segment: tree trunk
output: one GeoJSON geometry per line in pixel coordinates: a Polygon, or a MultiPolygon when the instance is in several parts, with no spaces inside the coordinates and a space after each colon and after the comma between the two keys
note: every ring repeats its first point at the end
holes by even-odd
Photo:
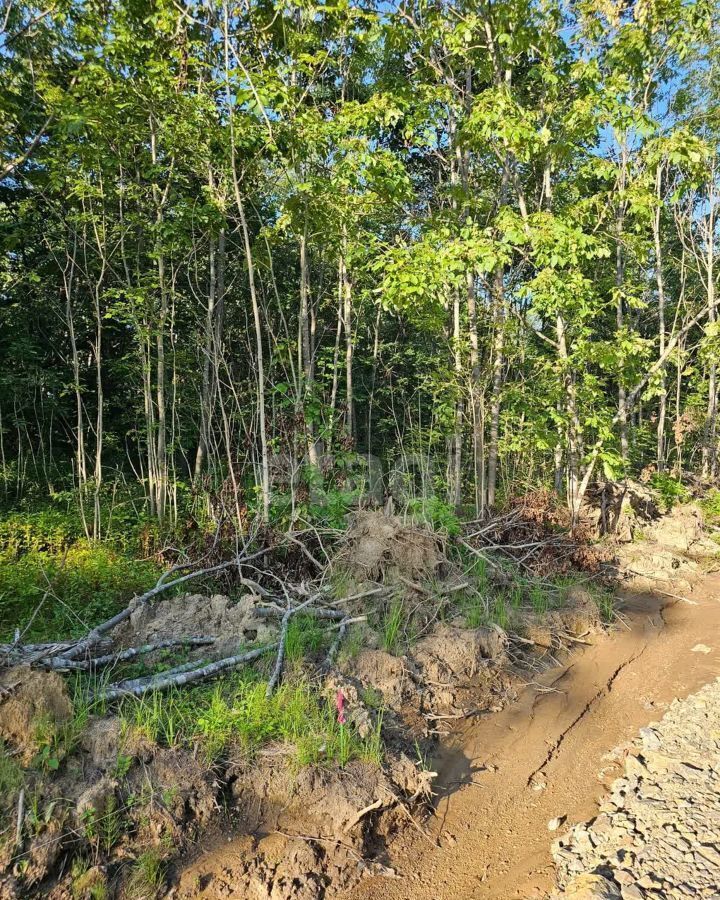
{"type": "Polygon", "coordinates": [[[72,299],[77,243],[77,235],[75,235],[72,255],[68,254],[67,265],[63,271],[63,289],[65,296],[65,313],[70,341],[73,376],[73,387],[75,399],[76,429],[76,444],[75,451],[80,502],[80,512],[86,537],[90,536],[85,516],[84,494],[87,481],[84,420],[80,376],[80,359],[77,345],[72,304],[72,299]]]}
{"type": "MultiPolygon", "coordinates": [[[[703,437],[702,460],[702,473],[704,478],[714,478],[717,473],[717,424],[718,390],[717,363],[715,355],[711,353],[708,365],[708,399],[703,437]]],[[[714,198],[714,167],[713,165],[708,201],[708,212],[705,239],[706,247],[706,288],[709,312],[708,319],[711,330],[717,319],[717,312],[714,279],[714,255],[715,233],[714,198]]]]}
{"type": "Polygon", "coordinates": [[[489,510],[495,506],[496,494],[500,414],[504,359],[505,309],[504,284],[504,271],[502,265],[496,269],[493,286],[494,308],[494,329],[492,383],[490,402],[490,428],[488,449],[487,474],[487,506],[489,510]]]}
{"type": "MultiPolygon", "coordinates": [[[[155,332],[156,367],[155,382],[156,432],[156,447],[155,511],[158,518],[162,521],[165,517],[168,486],[166,400],[165,332],[168,314],[168,301],[164,255],[161,232],[164,220],[163,205],[164,201],[157,183],[153,182],[153,197],[156,207],[156,233],[155,246],[159,299],[155,332]]],[[[154,120],[151,115],[150,122],[151,154],[153,165],[158,165],[157,144],[154,120]]]]}
{"type": "Polygon", "coordinates": [[[198,480],[201,474],[209,443],[209,434],[211,426],[211,409],[213,360],[215,344],[215,313],[217,282],[215,243],[214,234],[209,237],[208,282],[208,288],[203,347],[203,358],[200,417],[200,430],[194,468],[194,478],[198,480]]]}
{"type": "Polygon", "coordinates": [[[307,222],[299,240],[300,282],[300,303],[298,345],[298,359],[299,369],[302,374],[302,386],[301,399],[303,406],[303,416],[305,424],[305,436],[309,462],[313,466],[317,466],[318,462],[314,423],[308,416],[306,406],[308,400],[314,397],[314,377],[313,358],[311,338],[311,320],[309,304],[309,274],[307,250],[307,222]]]}
{"type": "MultiPolygon", "coordinates": [[[[619,339],[625,323],[623,291],[625,276],[625,262],[622,242],[623,237],[626,203],[624,196],[627,174],[627,152],[626,135],[620,141],[620,169],[618,185],[618,190],[621,195],[616,208],[616,244],[615,267],[616,309],[616,325],[619,339]]],[[[627,398],[626,393],[624,367],[624,358],[621,358],[618,370],[618,419],[622,462],[627,465],[629,454],[627,398]]]]}
{"type": "Polygon", "coordinates": [[[485,512],[485,479],[484,456],[484,423],[482,411],[482,398],[479,347],[477,302],[475,292],[475,279],[473,273],[467,272],[468,331],[469,335],[471,380],[470,385],[470,402],[472,414],[472,430],[475,515],[481,518],[485,512]]]}
{"type": "Polygon", "coordinates": [[[343,320],[345,336],[345,370],[346,392],[346,430],[349,437],[355,438],[355,426],[353,380],[353,351],[352,286],[347,266],[347,255],[343,254],[342,270],[343,292],[343,320]]]}
{"type": "MultiPolygon", "coordinates": [[[[658,320],[659,352],[660,356],[664,353],[666,341],[665,326],[665,294],[662,247],[660,228],[661,220],[661,197],[663,164],[658,166],[656,177],[656,207],[653,218],[653,233],[655,252],[655,260],[656,282],[658,298],[658,320]]],[[[660,374],[660,389],[657,428],[657,471],[661,473],[665,470],[666,452],[665,429],[667,402],[667,393],[665,372],[663,368],[660,374]]]]}

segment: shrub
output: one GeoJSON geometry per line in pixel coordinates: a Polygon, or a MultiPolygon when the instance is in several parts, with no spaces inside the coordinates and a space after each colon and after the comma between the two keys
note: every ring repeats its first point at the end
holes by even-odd
{"type": "Polygon", "coordinates": [[[690,493],[682,484],[678,479],[666,473],[655,473],[650,480],[650,486],[658,495],[663,511],[669,512],[677,502],[687,502],[690,498],[690,493]]]}
{"type": "Polygon", "coordinates": [[[707,524],[716,526],[720,526],[720,489],[711,489],[706,496],[700,503],[707,524]]]}
{"type": "Polygon", "coordinates": [[[410,500],[407,507],[409,514],[415,519],[429,526],[434,530],[453,536],[459,534],[461,530],[459,519],[451,506],[440,498],[434,497],[420,498],[410,500]]]}

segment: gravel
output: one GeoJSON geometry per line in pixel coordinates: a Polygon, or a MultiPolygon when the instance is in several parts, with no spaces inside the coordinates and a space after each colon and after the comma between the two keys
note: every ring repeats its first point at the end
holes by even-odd
{"type": "Polygon", "coordinates": [[[560,891],[555,897],[577,900],[640,900],[652,898],[720,898],[720,678],[687,699],[673,702],[662,720],[641,730],[626,759],[624,776],[614,782],[594,821],[575,825],[552,845],[560,891]]]}

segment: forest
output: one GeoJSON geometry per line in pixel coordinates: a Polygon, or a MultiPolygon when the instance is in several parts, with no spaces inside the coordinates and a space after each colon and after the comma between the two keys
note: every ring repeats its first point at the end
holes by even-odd
{"type": "MultiPolygon", "coordinates": [[[[606,689],[627,663],[616,657],[641,628],[619,596],[624,578],[645,578],[643,589],[679,601],[715,570],[720,528],[720,231],[720,36],[716,3],[697,0],[0,0],[0,642],[0,897],[92,900],[194,897],[332,898],[367,877],[396,877],[373,835],[424,829],[444,739],[467,718],[500,712],[527,688],[557,700],[544,672],[624,626],[606,689]],[[211,827],[244,837],[261,832],[278,773],[298,779],[275,835],[302,837],[312,862],[256,844],[236,878],[239,893],[202,893],[223,868],[185,876],[175,856],[211,827]],[[257,803],[257,820],[232,818],[257,803]]],[[[525,791],[543,765],[521,779],[525,791]]]]}
{"type": "Polygon", "coordinates": [[[57,2],[49,6],[6,0],[1,23],[2,109],[1,455],[4,504],[72,495],[88,537],[103,536],[103,510],[119,490],[158,523],[227,518],[245,531],[254,520],[288,525],[343,509],[369,468],[384,482],[394,466],[437,502],[481,516],[519,489],[546,484],[577,513],[592,477],[718,475],[718,337],[715,271],[718,125],[713,8],[699,2],[434,4],[323,4],[124,2],[57,2]]]}

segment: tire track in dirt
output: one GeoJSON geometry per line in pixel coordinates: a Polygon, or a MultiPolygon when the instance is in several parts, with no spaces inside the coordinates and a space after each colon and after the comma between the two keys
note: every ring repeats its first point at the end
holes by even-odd
{"type": "Polygon", "coordinates": [[[553,836],[546,830],[549,819],[566,815],[570,823],[593,816],[607,784],[620,770],[606,755],[654,718],[676,697],[686,696],[720,673],[720,593],[720,577],[715,575],[698,582],[692,593],[692,605],[655,594],[626,595],[624,611],[630,627],[577,652],[563,671],[553,670],[537,680],[547,688],[562,681],[564,690],[540,694],[527,687],[516,703],[503,711],[468,725],[433,764],[439,773],[439,787],[463,784],[439,796],[436,815],[427,827],[434,844],[408,830],[390,847],[387,861],[398,872],[399,879],[369,878],[347,895],[347,900],[522,900],[547,897],[554,886],[554,871],[549,848],[553,836]],[[711,655],[690,652],[699,641],[714,646],[711,655]]]}
{"type": "Polygon", "coordinates": [[[558,737],[553,744],[542,764],[529,775],[526,784],[530,788],[536,776],[543,772],[556,756],[563,744],[566,738],[582,721],[590,712],[595,704],[608,693],[612,690],[613,683],[623,670],[642,656],[649,645],[645,644],[640,651],[619,665],[602,688],[594,695],[582,709],[578,715],[558,737]]]}

